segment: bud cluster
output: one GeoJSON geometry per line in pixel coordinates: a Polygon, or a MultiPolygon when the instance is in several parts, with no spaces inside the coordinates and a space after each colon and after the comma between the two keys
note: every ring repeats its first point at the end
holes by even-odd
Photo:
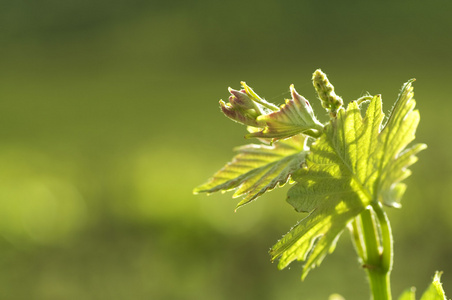
{"type": "Polygon", "coordinates": [[[322,106],[329,112],[331,117],[336,117],[337,111],[343,106],[343,102],[342,98],[335,93],[333,85],[329,81],[325,73],[324,73],[319,69],[313,73],[313,84],[322,103],[322,106]]]}

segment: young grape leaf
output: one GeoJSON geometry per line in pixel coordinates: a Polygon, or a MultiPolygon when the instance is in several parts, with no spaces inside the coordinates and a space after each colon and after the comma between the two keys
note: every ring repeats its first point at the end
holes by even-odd
{"type": "Polygon", "coordinates": [[[351,221],[370,205],[378,201],[391,206],[398,206],[405,187],[400,181],[409,175],[408,167],[416,161],[415,154],[426,147],[421,143],[407,150],[404,149],[413,139],[419,119],[419,112],[414,110],[415,102],[413,98],[412,80],[404,85],[388,122],[382,127],[384,117],[380,96],[373,97],[363,118],[356,100],[350,103],[346,110],[340,109],[337,114],[337,118],[331,120],[318,140],[314,142],[306,159],[307,168],[301,169],[291,177],[298,183],[289,190],[287,201],[298,211],[310,213],[283,237],[270,251],[273,260],[280,258],[278,266],[281,270],[294,260],[304,261],[302,280],[311,269],[320,263],[329,251],[332,251],[340,234],[351,221]]]}
{"type": "Polygon", "coordinates": [[[413,287],[408,289],[407,289],[399,296],[398,300],[416,300],[415,295],[415,291],[417,290],[413,287]]]}
{"type": "Polygon", "coordinates": [[[275,105],[266,101],[256,94],[252,88],[248,86],[245,82],[241,82],[243,89],[241,90],[236,90],[229,88],[230,95],[228,104],[221,100],[219,101],[221,110],[227,117],[236,122],[246,125],[258,128],[265,127],[265,122],[256,120],[258,117],[264,114],[268,114],[274,111],[278,111],[280,109],[275,105]]]}
{"type": "MultiPolygon", "coordinates": [[[[425,292],[423,294],[420,300],[446,300],[445,292],[444,291],[441,284],[440,279],[442,272],[436,272],[435,274],[432,282],[425,292]]],[[[398,299],[399,300],[415,300],[415,290],[416,290],[413,286],[412,288],[405,290],[402,294],[398,299]]]]}
{"type": "Polygon", "coordinates": [[[233,196],[234,197],[245,195],[244,199],[238,203],[237,208],[254,200],[268,190],[275,188],[278,184],[281,186],[287,182],[291,174],[300,168],[305,159],[308,148],[306,144],[308,138],[302,135],[298,135],[288,139],[277,141],[271,146],[250,144],[235,149],[238,153],[233,160],[216,173],[208,182],[196,188],[193,193],[205,192],[210,193],[218,191],[225,191],[237,189],[233,196]]]}
{"type": "Polygon", "coordinates": [[[302,96],[297,93],[292,84],[290,88],[292,99],[286,99],[286,104],[281,105],[280,109],[271,113],[258,116],[257,120],[266,124],[265,128],[261,131],[251,133],[246,136],[248,137],[271,138],[276,140],[289,137],[301,133],[313,135],[318,135],[323,128],[323,126],[316,118],[309,102],[302,96]]]}
{"type": "Polygon", "coordinates": [[[442,272],[436,272],[433,281],[428,288],[423,294],[420,300],[446,300],[445,292],[444,291],[441,284],[440,279],[442,272]]]}

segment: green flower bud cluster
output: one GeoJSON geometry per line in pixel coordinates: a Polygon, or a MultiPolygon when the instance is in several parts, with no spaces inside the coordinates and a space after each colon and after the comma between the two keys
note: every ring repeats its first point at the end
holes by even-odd
{"type": "Polygon", "coordinates": [[[337,111],[343,106],[343,102],[342,98],[335,93],[333,85],[329,81],[325,73],[324,73],[319,69],[313,73],[312,81],[313,79],[313,84],[322,103],[322,106],[329,112],[331,117],[336,117],[337,111]]]}

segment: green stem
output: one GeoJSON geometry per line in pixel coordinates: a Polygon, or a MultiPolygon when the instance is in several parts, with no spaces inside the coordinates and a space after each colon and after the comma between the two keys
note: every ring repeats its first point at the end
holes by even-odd
{"type": "Polygon", "coordinates": [[[365,210],[358,218],[353,225],[355,245],[357,248],[357,252],[360,257],[368,277],[373,300],[391,300],[390,278],[390,274],[392,266],[392,237],[389,222],[383,209],[381,204],[377,203],[370,208],[365,210]]]}
{"type": "Polygon", "coordinates": [[[377,218],[380,226],[382,245],[383,249],[382,256],[381,261],[382,259],[382,267],[386,272],[390,273],[392,269],[393,255],[393,244],[392,233],[389,220],[386,214],[383,209],[382,204],[379,202],[373,206],[377,218]]]}
{"type": "Polygon", "coordinates": [[[352,222],[351,224],[352,228],[351,227],[352,236],[356,252],[357,252],[361,264],[364,264],[364,243],[362,239],[361,227],[363,227],[359,225],[362,223],[357,224],[359,223],[361,219],[359,218],[355,218],[352,222]]]}
{"type": "Polygon", "coordinates": [[[367,209],[360,215],[361,221],[363,240],[364,244],[365,256],[364,263],[365,261],[365,267],[374,268],[378,265],[380,258],[380,248],[378,234],[378,229],[376,226],[375,220],[372,214],[372,209],[367,209]]]}
{"type": "Polygon", "coordinates": [[[389,273],[384,273],[377,271],[367,270],[367,272],[370,284],[372,295],[372,299],[377,300],[391,300],[392,298],[390,288],[390,278],[389,273]]]}

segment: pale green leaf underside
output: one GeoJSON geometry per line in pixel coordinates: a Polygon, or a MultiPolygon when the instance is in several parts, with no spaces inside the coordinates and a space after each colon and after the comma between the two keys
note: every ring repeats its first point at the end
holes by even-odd
{"type": "Polygon", "coordinates": [[[268,190],[275,188],[278,184],[282,185],[286,183],[292,173],[299,169],[305,160],[306,152],[306,137],[302,135],[298,135],[288,139],[275,142],[272,146],[251,144],[234,149],[239,153],[232,159],[233,160],[216,173],[208,182],[196,188],[193,193],[205,192],[210,193],[218,191],[236,190],[233,197],[245,196],[237,206],[241,206],[255,199],[268,190]]]}
{"type": "Polygon", "coordinates": [[[415,154],[424,148],[424,145],[417,145],[403,152],[406,146],[414,139],[414,135],[419,119],[419,113],[413,109],[415,104],[410,81],[403,88],[393,112],[384,128],[382,122],[384,118],[380,96],[375,96],[370,103],[363,119],[357,102],[351,102],[346,110],[341,109],[325,130],[321,137],[312,145],[310,153],[306,159],[308,169],[302,169],[293,175],[296,185],[289,190],[288,201],[298,211],[310,212],[309,216],[302,220],[271,249],[272,260],[280,257],[279,268],[283,268],[296,259],[304,262],[302,278],[306,276],[309,270],[321,262],[330,249],[334,249],[335,242],[347,224],[362,212],[371,202],[380,201],[387,205],[397,206],[405,188],[401,181],[409,175],[408,167],[416,161],[415,154]]]}

